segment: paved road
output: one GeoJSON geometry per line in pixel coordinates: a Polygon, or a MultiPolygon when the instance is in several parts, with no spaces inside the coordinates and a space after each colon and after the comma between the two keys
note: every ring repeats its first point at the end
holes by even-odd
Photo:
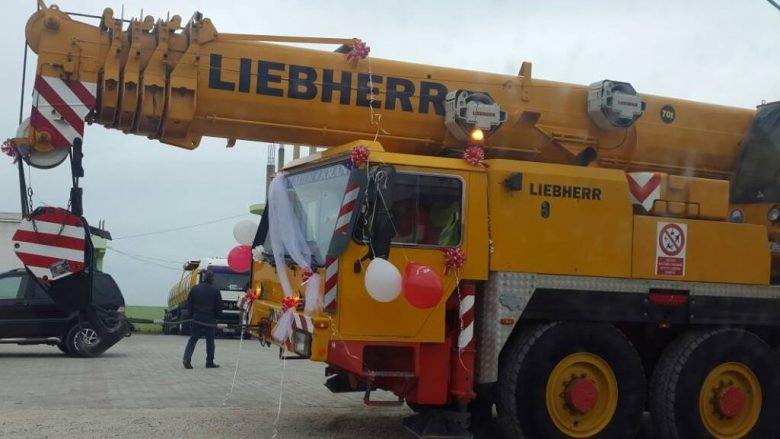
{"type": "MultiPolygon", "coordinates": [[[[401,421],[412,413],[407,407],[375,408],[365,406],[359,393],[335,395],[324,387],[324,366],[310,361],[279,361],[278,350],[260,347],[258,340],[217,340],[217,362],[223,367],[205,370],[205,342],[200,341],[193,359],[194,370],[183,370],[180,361],[186,338],[181,336],[143,335],[138,334],[124,340],[100,357],[91,359],[65,357],[56,347],[0,345],[0,437],[4,438],[270,438],[283,439],[318,438],[389,438],[410,439],[414,438],[401,425],[401,421]],[[236,364],[239,359],[239,369],[234,389],[230,392],[236,364]],[[278,412],[281,389],[282,409],[278,412]]],[[[486,426],[480,437],[497,438],[497,428],[494,423],[486,426]]],[[[393,395],[379,393],[379,397],[391,399],[393,395]]]]}
{"type": "Polygon", "coordinates": [[[219,369],[204,369],[205,343],[200,342],[193,360],[194,370],[183,370],[180,360],[185,341],[185,337],[142,335],[137,334],[121,342],[98,359],[66,358],[56,347],[0,345],[0,437],[135,437],[162,438],[179,437],[272,438],[303,438],[318,437],[341,438],[412,438],[401,426],[401,420],[412,413],[406,408],[371,408],[363,405],[361,393],[334,395],[324,387],[324,366],[308,361],[279,361],[275,349],[260,347],[257,341],[225,340],[217,340],[217,362],[223,366],[219,369]],[[238,360],[239,370],[234,390],[229,392],[238,360]],[[282,406],[278,422],[274,427],[281,389],[282,406]]]}

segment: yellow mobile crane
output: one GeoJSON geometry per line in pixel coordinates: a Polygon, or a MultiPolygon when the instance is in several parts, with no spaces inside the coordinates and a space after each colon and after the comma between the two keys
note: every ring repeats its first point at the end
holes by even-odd
{"type": "MultiPolygon", "coordinates": [[[[298,356],[325,363],[331,391],[364,391],[367,404],[407,403],[422,414],[408,425],[422,436],[433,428],[431,408],[471,409],[472,416],[484,416],[495,403],[501,424],[512,437],[627,438],[636,434],[643,411],[649,408],[656,431],[664,438],[777,437],[780,405],[780,293],[771,283],[780,272],[778,238],[780,218],[778,104],[763,105],[754,111],[641,94],[628,82],[603,80],[585,87],[533,78],[531,64],[524,62],[517,76],[468,71],[377,59],[344,59],[362,44],[357,40],[301,38],[219,33],[208,17],[131,20],[127,27],[106,8],[97,27],[41,3],[26,25],[27,43],[38,55],[33,113],[14,139],[30,165],[51,168],[66,158],[71,144],[80,142],[85,121],[193,150],[204,136],[249,140],[324,146],[324,150],[289,164],[285,170],[300,227],[314,250],[310,265],[320,276],[324,310],[310,316],[296,310],[292,339],[280,342],[269,337],[283,310],[284,294],[276,271],[286,269],[297,298],[303,290],[303,267],[289,266],[269,255],[252,266],[252,285],[259,294],[251,313],[257,336],[298,356]],[[419,308],[403,296],[384,304],[370,298],[364,285],[368,258],[380,255],[402,270],[409,260],[430,267],[442,281],[444,296],[430,308],[419,308]],[[463,150],[481,135],[485,161],[466,163],[463,150]],[[284,42],[340,44],[335,53],[280,45],[284,42]],[[448,271],[442,249],[460,249],[467,259],[448,271]],[[360,145],[370,153],[368,165],[351,166],[350,155],[360,145]],[[370,393],[377,388],[393,391],[398,401],[375,401],[370,393]],[[414,226],[404,229],[398,210],[404,208],[414,226]]],[[[265,219],[254,242],[257,248],[269,238],[265,219]]]]}

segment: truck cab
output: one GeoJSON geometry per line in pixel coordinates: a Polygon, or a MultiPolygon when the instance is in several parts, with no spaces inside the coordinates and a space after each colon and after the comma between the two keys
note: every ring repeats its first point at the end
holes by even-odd
{"type": "MultiPolygon", "coordinates": [[[[293,355],[329,363],[328,369],[335,378],[328,383],[332,390],[343,391],[336,382],[347,374],[393,389],[411,403],[442,404],[447,402],[447,375],[440,372],[449,368],[451,357],[464,354],[450,338],[459,328],[457,292],[458,279],[486,279],[488,254],[486,173],[457,158],[411,156],[384,152],[380,144],[368,141],[351,143],[315,154],[292,164],[285,170],[296,219],[303,228],[312,256],[311,269],[320,275],[323,311],[309,315],[304,314],[304,270],[287,257],[284,264],[274,260],[273,244],[267,236],[263,243],[265,261],[253,265],[253,285],[259,296],[252,309],[252,323],[262,328],[276,325],[283,313],[284,293],[277,274],[278,270],[286,270],[298,301],[291,338],[283,342],[273,340],[269,331],[257,330],[254,334],[268,342],[284,346],[293,355]],[[401,296],[387,303],[378,302],[367,294],[364,286],[366,271],[373,257],[382,257],[402,270],[410,261],[428,267],[442,279],[444,296],[433,306],[422,309],[401,296]],[[469,262],[457,273],[446,270],[442,249],[458,247],[469,254],[469,262]],[[352,167],[349,153],[356,145],[369,148],[372,167],[352,167]],[[380,211],[391,220],[386,226],[377,224],[380,211]]],[[[269,209],[273,210],[273,200],[269,199],[269,209]]]]}
{"type": "Polygon", "coordinates": [[[165,315],[165,321],[180,322],[172,326],[168,325],[164,326],[164,333],[181,334],[189,334],[191,326],[188,320],[192,317],[188,308],[187,299],[191,288],[204,281],[206,272],[213,272],[213,285],[220,290],[222,298],[222,312],[217,322],[223,326],[219,330],[222,334],[230,335],[238,333],[236,327],[240,322],[240,310],[238,306],[238,300],[249,287],[249,273],[236,273],[228,267],[227,260],[223,258],[206,258],[199,260],[191,260],[184,264],[181,278],[171,289],[169,293],[168,304],[165,315]]]}

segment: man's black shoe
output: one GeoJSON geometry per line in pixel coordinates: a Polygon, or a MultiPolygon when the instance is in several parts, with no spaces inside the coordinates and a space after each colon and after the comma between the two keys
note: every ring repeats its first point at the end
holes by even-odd
{"type": "Polygon", "coordinates": [[[193,367],[189,361],[183,360],[182,363],[185,369],[193,369],[193,367]]]}
{"type": "Polygon", "coordinates": [[[213,363],[209,363],[204,367],[209,368],[219,368],[220,366],[220,365],[213,363]]]}

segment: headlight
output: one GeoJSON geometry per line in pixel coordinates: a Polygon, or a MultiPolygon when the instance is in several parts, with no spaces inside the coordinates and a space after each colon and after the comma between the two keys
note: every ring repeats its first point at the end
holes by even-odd
{"type": "Polygon", "coordinates": [[[305,358],[309,358],[311,355],[311,334],[299,330],[295,330],[293,334],[293,349],[295,353],[305,358]]]}
{"type": "Polygon", "coordinates": [[[770,222],[777,222],[780,218],[780,206],[775,205],[768,212],[767,217],[770,222]]]}
{"type": "Polygon", "coordinates": [[[744,214],[742,210],[740,209],[733,209],[729,214],[729,222],[734,223],[743,223],[744,221],[744,214]]]}

